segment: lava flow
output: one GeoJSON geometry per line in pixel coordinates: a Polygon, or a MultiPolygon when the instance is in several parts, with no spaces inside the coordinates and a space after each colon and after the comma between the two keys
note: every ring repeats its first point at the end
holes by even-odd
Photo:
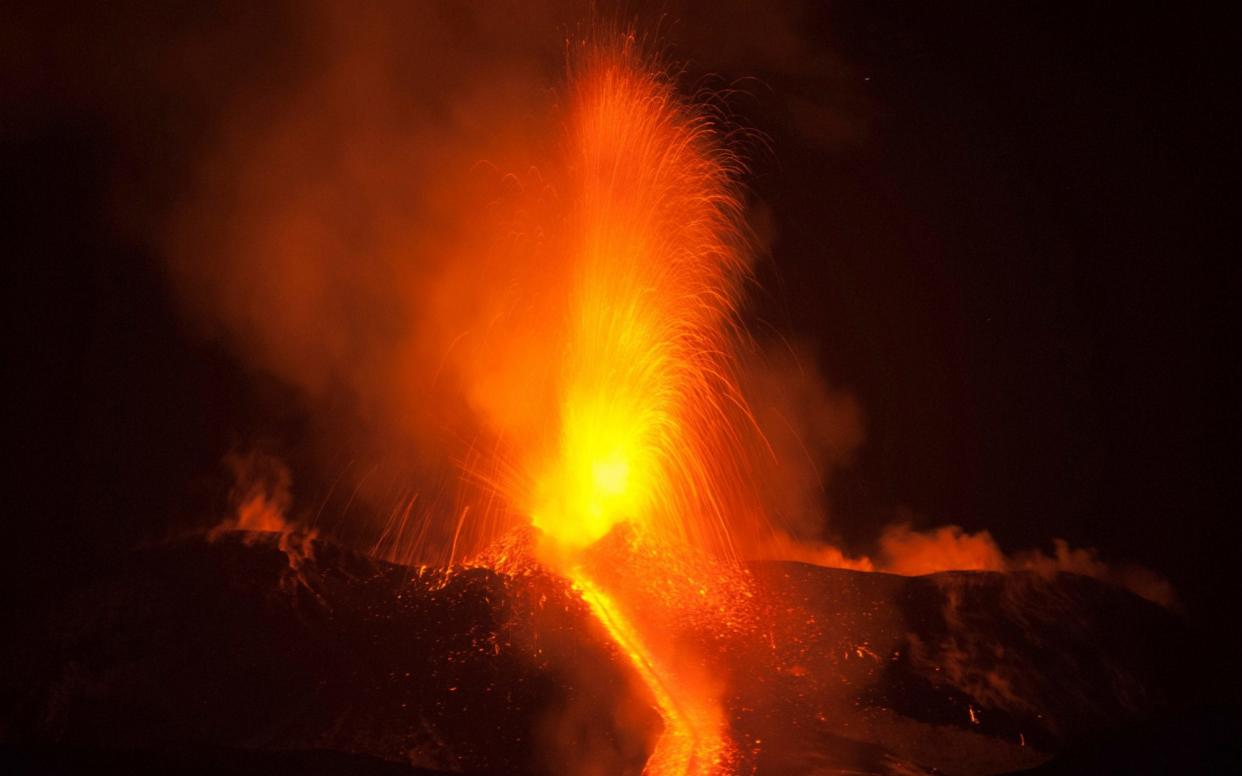
{"type": "Polygon", "coordinates": [[[749,265],[735,185],[740,166],[705,111],[683,100],[631,35],[614,44],[583,43],[573,54],[567,126],[568,210],[565,233],[567,308],[558,338],[546,344],[559,355],[548,437],[523,464],[507,494],[540,532],[540,560],[567,577],[647,687],[663,718],[664,730],[645,769],[650,774],[706,774],[730,771],[737,760],[717,686],[705,680],[707,672],[675,632],[689,619],[725,627],[738,592],[707,582],[715,571],[688,573],[683,556],[710,558],[723,565],[734,563],[730,516],[747,513],[748,481],[741,446],[752,421],[734,377],[738,297],[749,265]],[[664,567],[639,569],[636,557],[662,558],[664,567]],[[628,548],[600,561],[601,545],[628,548]]]}
{"type": "Polygon", "coordinates": [[[644,772],[655,775],[672,774],[712,773],[724,767],[733,756],[725,736],[723,712],[713,698],[684,692],[684,687],[675,683],[677,679],[648,647],[642,634],[611,597],[578,569],[571,573],[575,588],[636,670],[657,703],[665,728],[655,750],[649,758],[644,772]]]}

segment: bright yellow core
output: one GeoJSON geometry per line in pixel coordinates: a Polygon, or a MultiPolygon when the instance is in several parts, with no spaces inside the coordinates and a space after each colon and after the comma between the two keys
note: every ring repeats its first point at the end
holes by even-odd
{"type": "Polygon", "coordinates": [[[618,456],[607,460],[596,461],[592,467],[595,488],[598,493],[609,496],[619,496],[625,493],[629,470],[628,462],[618,456]]]}
{"type": "Polygon", "coordinates": [[[590,401],[572,401],[567,404],[557,457],[538,484],[535,507],[532,511],[534,525],[561,545],[574,549],[588,546],[609,532],[616,523],[637,518],[643,511],[647,486],[641,441],[641,423],[626,402],[596,400],[590,401]]]}

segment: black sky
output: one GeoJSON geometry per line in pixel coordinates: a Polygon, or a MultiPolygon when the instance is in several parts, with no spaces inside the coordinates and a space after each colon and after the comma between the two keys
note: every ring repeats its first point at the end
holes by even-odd
{"type": "MultiPolygon", "coordinates": [[[[1232,300],[1220,260],[1230,258],[1223,218],[1237,209],[1235,91],[1226,88],[1219,21],[1178,9],[1138,10],[1132,5],[834,3],[780,15],[775,30],[751,23],[757,10],[725,11],[692,3],[671,10],[670,53],[749,90],[737,109],[770,145],[754,162],[753,194],[773,226],[754,315],[786,336],[815,342],[823,372],[857,396],[866,415],[867,439],[856,463],[833,484],[833,533],[860,550],[903,509],[924,527],[948,522],[991,531],[1006,550],[1046,546],[1055,537],[1166,573],[1195,612],[1214,611],[1237,550],[1231,505],[1222,500],[1227,465],[1215,453],[1229,433],[1216,408],[1230,398],[1234,360],[1225,354],[1225,315],[1232,300]]],[[[21,13],[2,39],[11,43],[0,99],[0,178],[4,186],[6,327],[12,337],[7,429],[17,455],[6,509],[13,585],[53,577],[219,508],[223,494],[221,458],[229,449],[261,436],[295,452],[308,432],[290,389],[251,373],[223,347],[192,335],[171,298],[153,245],[135,237],[126,202],[176,197],[177,171],[196,144],[203,105],[178,102],[175,89],[118,88],[100,64],[141,62],[158,35],[221,22],[210,12],[151,11],[132,4],[115,11],[21,13]]],[[[229,68],[280,68],[279,21],[232,10],[224,16],[239,28],[229,68]]]]}

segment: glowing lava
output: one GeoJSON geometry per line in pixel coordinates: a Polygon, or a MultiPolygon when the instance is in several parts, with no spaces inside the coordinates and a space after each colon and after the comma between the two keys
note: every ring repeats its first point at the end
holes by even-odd
{"type": "Polygon", "coordinates": [[[584,44],[576,54],[570,85],[567,250],[572,276],[562,342],[554,437],[534,467],[528,512],[543,536],[543,559],[566,575],[648,688],[666,725],[646,768],[648,774],[707,774],[725,772],[735,760],[718,691],[703,680],[701,667],[669,631],[681,626],[684,612],[706,613],[728,608],[729,591],[720,590],[707,600],[708,585],[690,581],[674,558],[682,551],[733,559],[729,517],[747,511],[749,491],[741,439],[750,417],[733,376],[737,302],[748,265],[735,180],[740,167],[703,111],[679,99],[672,84],[645,59],[631,35],[615,45],[584,44]],[[625,523],[625,534],[642,547],[656,547],[666,566],[601,575],[580,562],[583,552],[625,523]]]}
{"type": "Polygon", "coordinates": [[[614,45],[581,45],[571,74],[568,146],[569,187],[566,249],[572,274],[557,383],[556,437],[534,470],[530,514],[536,527],[565,549],[588,547],[621,521],[637,524],[661,539],[730,553],[727,517],[746,491],[737,428],[747,414],[733,377],[737,298],[748,260],[739,226],[740,204],[734,188],[740,162],[726,150],[708,118],[682,101],[666,78],[653,69],[631,36],[614,45]]]}
{"type": "Polygon", "coordinates": [[[734,752],[727,739],[723,711],[714,698],[689,692],[678,686],[677,678],[646,645],[643,636],[614,600],[578,568],[569,573],[576,589],[610,636],[622,650],[654,697],[665,726],[655,750],[649,757],[644,772],[653,776],[680,774],[709,774],[721,772],[733,760],[734,752]]]}

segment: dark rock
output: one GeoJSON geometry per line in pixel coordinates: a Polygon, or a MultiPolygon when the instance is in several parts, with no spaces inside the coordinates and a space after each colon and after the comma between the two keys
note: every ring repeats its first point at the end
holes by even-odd
{"type": "Polygon", "coordinates": [[[572,741],[618,772],[640,770],[659,717],[648,711],[637,726],[625,704],[630,676],[598,636],[584,606],[554,576],[532,575],[515,580],[485,569],[413,569],[374,561],[322,540],[282,549],[290,537],[236,533],[212,544],[196,541],[143,550],[123,559],[113,575],[92,581],[54,612],[36,649],[21,656],[19,674],[5,678],[15,708],[0,728],[0,739],[12,744],[56,744],[130,750],[158,747],[198,747],[249,750],[331,750],[453,771],[516,773],[554,769],[555,741],[544,740],[571,710],[575,720],[572,741]],[[624,726],[612,717],[619,708],[629,715],[624,726]]]}
{"type": "MultiPolygon", "coordinates": [[[[190,541],[136,551],[55,607],[36,638],[19,645],[2,686],[8,709],[0,723],[7,754],[41,772],[75,772],[73,763],[118,761],[133,772],[288,771],[380,773],[396,767],[484,773],[567,773],[588,762],[602,773],[639,773],[659,730],[659,719],[634,675],[565,581],[534,569],[511,576],[482,568],[419,570],[368,559],[330,542],[275,535],[235,534],[213,543],[190,541]]],[[[752,565],[754,624],[703,649],[730,690],[726,699],[735,738],[758,773],[1000,773],[1030,768],[1188,707],[1192,660],[1190,632],[1177,616],[1130,594],[1081,576],[956,572],[913,578],[764,561],[752,565]]]]}

